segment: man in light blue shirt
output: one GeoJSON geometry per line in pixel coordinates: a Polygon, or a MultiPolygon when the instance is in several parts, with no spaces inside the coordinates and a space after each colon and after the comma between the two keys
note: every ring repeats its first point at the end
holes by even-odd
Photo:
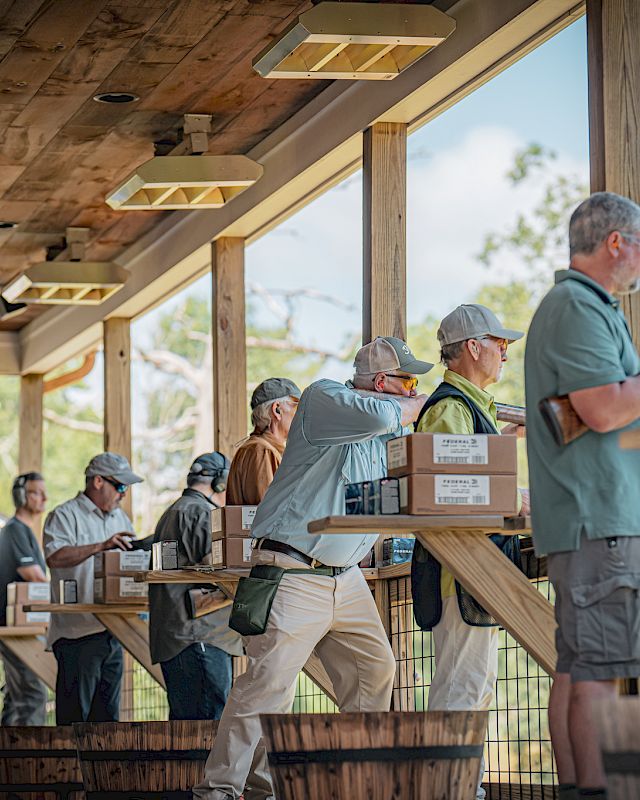
{"type": "Polygon", "coordinates": [[[414,422],[427,397],[416,396],[417,374],[425,374],[433,365],[417,360],[402,339],[381,337],[357,351],[353,382],[346,386],[330,380],[315,381],[302,395],[280,467],[257,512],[252,530],[257,541],[252,563],[304,571],[284,574],[275,595],[264,633],[245,638],[248,669],[235,683],[220,721],[214,747],[207,762],[205,780],[194,789],[194,797],[210,800],[236,800],[244,793],[246,800],[272,800],[273,792],[261,738],[260,713],[289,713],[294,698],[297,675],[314,652],[330,676],[341,711],[380,711],[389,710],[395,672],[394,657],[370,591],[357,564],[375,543],[378,534],[312,535],[307,532],[308,522],[325,516],[344,514],[344,485],[385,476],[387,439],[405,434],[404,427],[414,422]],[[244,788],[253,759],[252,785],[244,788]]]}

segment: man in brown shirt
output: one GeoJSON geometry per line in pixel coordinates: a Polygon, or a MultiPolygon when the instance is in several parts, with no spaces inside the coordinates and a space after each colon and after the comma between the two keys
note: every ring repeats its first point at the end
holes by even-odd
{"type": "Polygon", "coordinates": [[[269,378],[257,386],[252,395],[251,402],[253,431],[249,437],[240,447],[233,458],[227,485],[227,505],[257,505],[263,498],[281,461],[292,420],[296,411],[301,392],[295,383],[285,378],[269,378]]]}

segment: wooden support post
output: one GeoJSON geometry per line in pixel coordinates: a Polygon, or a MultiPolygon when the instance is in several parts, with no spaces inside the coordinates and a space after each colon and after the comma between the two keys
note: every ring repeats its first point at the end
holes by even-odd
{"type": "Polygon", "coordinates": [[[18,469],[20,473],[42,470],[42,455],[43,449],[42,442],[43,420],[43,375],[37,374],[29,374],[21,377],[20,390],[19,443],[19,460],[18,469]]]}
{"type": "MultiPolygon", "coordinates": [[[[104,345],[104,449],[124,456],[131,462],[131,399],[130,356],[130,320],[121,318],[105,319],[103,331],[104,345]]],[[[132,512],[131,499],[131,489],[122,504],[123,509],[130,517],[132,512]]]]}
{"type": "Polygon", "coordinates": [[[406,152],[407,126],[403,123],[377,123],[364,131],[363,148],[364,191],[363,204],[363,241],[364,253],[363,286],[363,342],[367,343],[379,335],[406,338],[406,152]]]}
{"type": "MultiPolygon", "coordinates": [[[[104,449],[124,456],[131,462],[132,449],[131,444],[131,387],[130,364],[130,320],[125,318],[112,318],[104,321],[103,328],[104,356],[104,449]]],[[[124,658],[120,717],[122,721],[131,721],[134,717],[132,709],[127,703],[127,698],[133,698],[133,660],[129,653],[125,651],[124,658]]],[[[130,518],[132,514],[131,487],[120,505],[130,518]]]]}
{"type": "MultiPolygon", "coordinates": [[[[619,193],[640,203],[640,153],[637,140],[640,134],[638,100],[640,93],[640,53],[636,45],[640,32],[640,4],[635,0],[587,0],[589,79],[591,191],[605,190],[619,193]]],[[[630,326],[635,345],[640,348],[640,293],[622,297],[622,306],[630,326]]]]}
{"type": "Polygon", "coordinates": [[[220,238],[212,244],[212,300],[214,443],[215,448],[231,458],[233,454],[233,446],[247,434],[245,299],[244,266],[244,238],[220,238]]]}

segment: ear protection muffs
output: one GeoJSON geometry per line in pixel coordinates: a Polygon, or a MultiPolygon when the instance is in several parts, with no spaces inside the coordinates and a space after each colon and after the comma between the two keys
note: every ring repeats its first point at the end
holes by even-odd
{"type": "Polygon", "coordinates": [[[229,460],[220,453],[215,452],[206,458],[212,463],[205,464],[200,461],[195,461],[191,468],[190,474],[211,478],[211,487],[215,493],[222,493],[226,488],[228,479],[230,464],[229,460]]]}
{"type": "Polygon", "coordinates": [[[26,484],[28,479],[27,475],[19,475],[14,481],[12,487],[12,498],[15,508],[19,509],[25,506],[27,501],[26,490],[26,484]]]}

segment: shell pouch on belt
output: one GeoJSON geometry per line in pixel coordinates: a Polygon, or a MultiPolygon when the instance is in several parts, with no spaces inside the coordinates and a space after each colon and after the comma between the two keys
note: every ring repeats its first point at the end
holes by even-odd
{"type": "Polygon", "coordinates": [[[266,564],[259,564],[252,567],[249,576],[240,578],[237,589],[228,626],[243,636],[259,635],[265,632],[274,598],[284,573],[309,574],[309,570],[301,569],[287,569],[266,564]]]}

